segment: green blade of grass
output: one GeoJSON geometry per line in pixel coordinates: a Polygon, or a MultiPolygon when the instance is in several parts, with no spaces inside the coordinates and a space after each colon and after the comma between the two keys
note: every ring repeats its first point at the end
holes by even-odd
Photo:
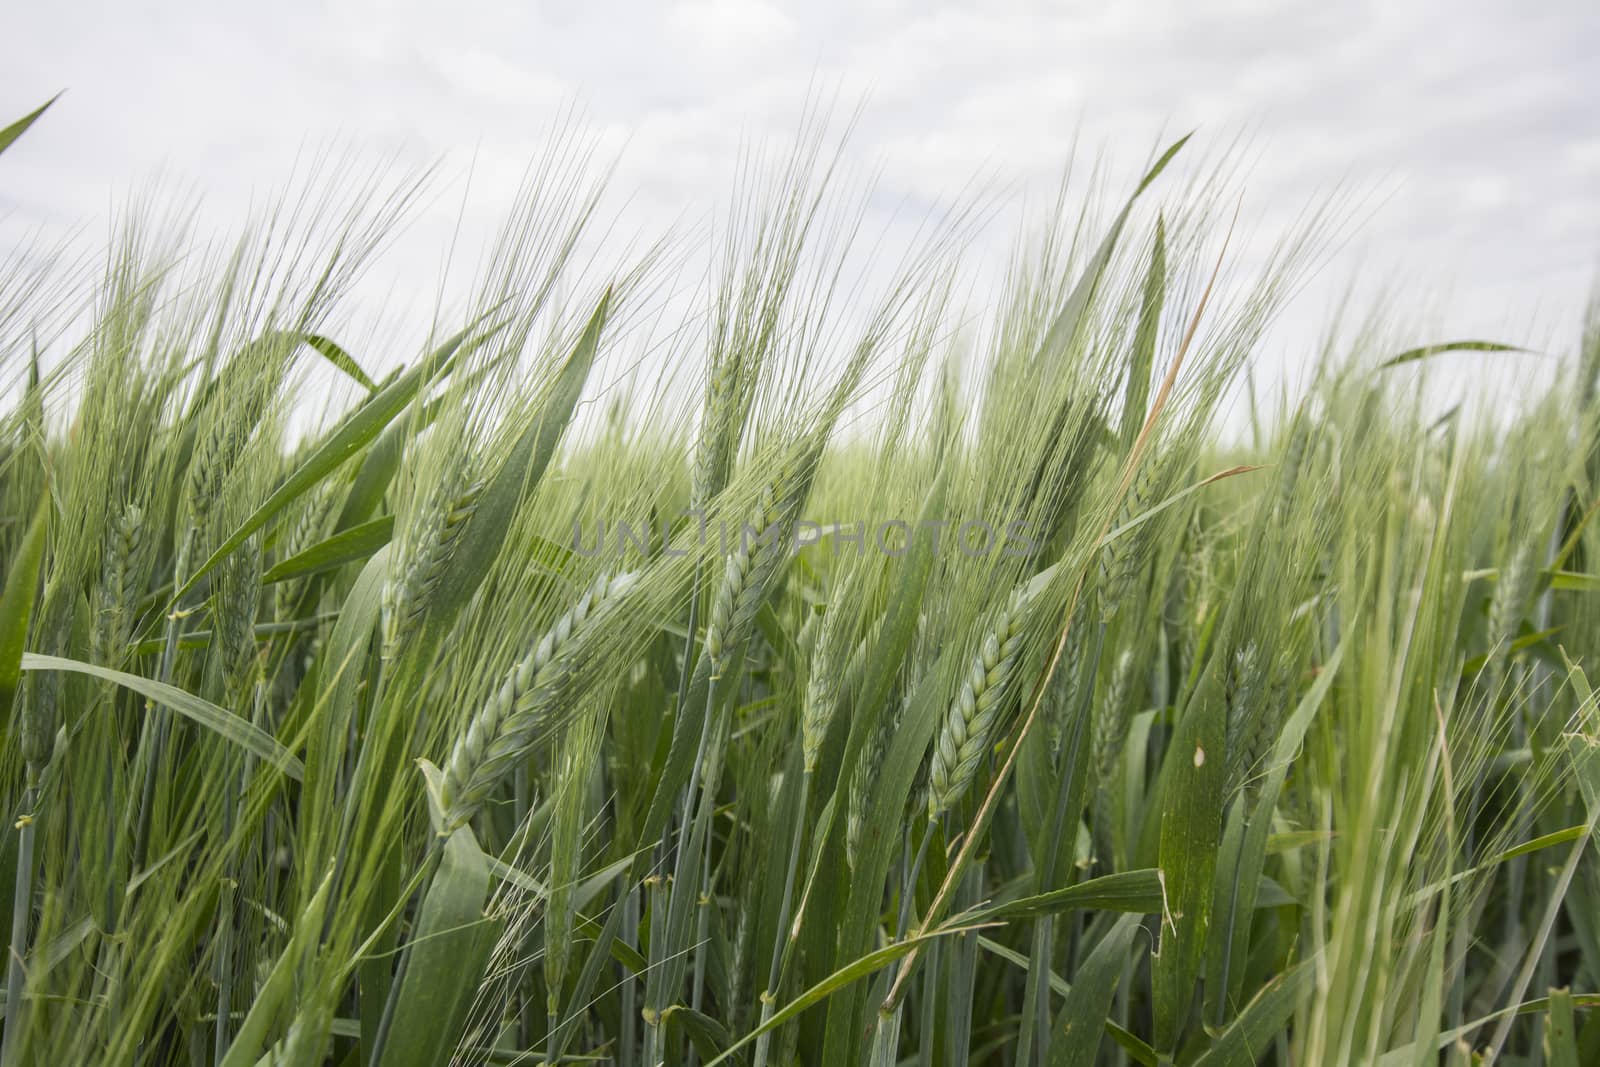
{"type": "Polygon", "coordinates": [[[1122,231],[1138,199],[1157,178],[1194,134],[1190,133],[1171,144],[1148,170],[1110,227],[1093,255],[1085,266],[1050,328],[1036,358],[1042,361],[1057,358],[1069,349],[1086,319],[1086,314],[1114,252],[1122,231]]]}
{"type": "Polygon", "coordinates": [[[1523,347],[1504,343],[1476,340],[1459,340],[1418,347],[1406,350],[1381,362],[1376,369],[1381,370],[1416,362],[1437,355],[1453,352],[1482,352],[1489,353],[1512,352],[1531,352],[1523,347]]]}
{"type": "Polygon", "coordinates": [[[8,148],[31,127],[36,120],[53,104],[59,99],[63,93],[59,92],[33,111],[0,130],[0,154],[8,148]]]}
{"type": "Polygon", "coordinates": [[[379,386],[362,369],[353,357],[344,349],[332,340],[319,334],[308,333],[298,335],[303,342],[321,354],[333,366],[344,373],[371,393],[379,392],[379,386]]]}
{"type": "Polygon", "coordinates": [[[1109,1008],[1135,936],[1140,929],[1140,916],[1129,914],[1118,919],[1095,946],[1076,973],[1070,990],[1054,1022],[1049,1061],[1050,1067],[1093,1067],[1097,1061],[1109,1008]]]}
{"type": "MultiPolygon", "coordinates": [[[[1154,1049],[1113,1020],[1106,1018],[1103,1022],[1104,1032],[1135,1062],[1147,1067],[1158,1067],[1159,1056],[1154,1049]]],[[[1024,973],[1029,972],[1030,962],[1028,957],[1012,950],[987,937],[980,936],[978,943],[982,949],[1004,960],[1024,973]]],[[[1057,995],[1065,997],[1070,993],[1072,987],[1052,971],[1049,976],[1050,987],[1057,995]]]]}
{"type": "Polygon", "coordinates": [[[293,992],[300,966],[307,953],[313,951],[322,931],[323,920],[332,885],[331,872],[323,878],[296,924],[295,932],[256,993],[254,1000],[219,1067],[248,1067],[264,1055],[274,1023],[293,992]]]}
{"type": "MultiPolygon", "coordinates": [[[[698,1055],[707,1062],[715,1061],[733,1042],[732,1037],[720,1022],[700,1012],[682,1005],[673,1005],[662,1012],[662,1025],[670,1031],[679,1031],[689,1039],[698,1055]]],[[[736,1054],[731,1058],[734,1063],[743,1063],[742,1055],[736,1054]]]]}
{"type": "Polygon", "coordinates": [[[973,932],[984,927],[953,926],[910,937],[884,946],[854,960],[830,974],[776,1011],[769,1020],[743,1036],[715,1058],[707,1062],[706,1067],[716,1067],[733,1057],[745,1046],[761,1035],[783,1025],[803,1012],[827,999],[833,994],[867,977],[903,957],[917,946],[939,938],[973,932]]]}
{"type": "Polygon", "coordinates": [[[1256,1063],[1289,1021],[1303,988],[1314,976],[1314,960],[1306,959],[1267,983],[1218,1037],[1207,1051],[1194,1061],[1194,1067],[1247,1067],[1256,1063]]]}
{"type": "Polygon", "coordinates": [[[174,711],[269,764],[296,781],[304,777],[304,767],[298,759],[272,736],[243,718],[199,697],[171,685],[104,667],[67,658],[26,653],[21,661],[23,670],[56,670],[86,675],[121,686],[174,711]]]}
{"type": "Polygon", "coordinates": [[[1222,1005],[1241,1002],[1249,932],[1263,875],[1274,814],[1289,770],[1313,719],[1327,698],[1344,659],[1346,643],[1341,643],[1322,665],[1315,680],[1282,727],[1270,755],[1271,764],[1243,831],[1235,870],[1221,870],[1216,891],[1217,929],[1210,946],[1208,1007],[1218,1011],[1222,1005]]]}
{"type": "Polygon", "coordinates": [[[383,1047],[379,1067],[432,1067],[447,1062],[462,1034],[468,1013],[489,960],[499,924],[484,915],[491,879],[488,862],[469,827],[460,827],[447,839],[440,865],[423,900],[412,941],[410,958],[401,978],[392,1026],[383,1047]]]}
{"type": "Polygon", "coordinates": [[[1154,868],[1109,874],[1080,882],[1068,887],[1011,901],[971,909],[953,916],[949,921],[963,925],[1030,918],[1073,910],[1096,910],[1158,915],[1163,909],[1162,873],[1154,868]]]}
{"type": "Polygon", "coordinates": [[[1158,854],[1169,897],[1169,912],[1163,923],[1159,952],[1152,956],[1156,1047],[1173,1053],[1188,1020],[1210,924],[1218,849],[1221,842],[1226,743],[1225,704],[1218,667],[1206,671],[1174,733],[1167,758],[1174,771],[1163,792],[1158,854]]]}
{"type": "Polygon", "coordinates": [[[1119,436],[1123,452],[1131,449],[1145,420],[1153,370],[1155,350],[1166,293],[1166,248],[1164,219],[1158,215],[1150,262],[1143,291],[1141,311],[1129,364],[1119,436]]]}
{"type": "Polygon", "coordinates": [[[388,543],[393,536],[394,518],[391,514],[340,532],[272,566],[262,575],[262,584],[266,585],[334,570],[348,563],[366,559],[388,543]]]}
{"type": "Polygon", "coordinates": [[[339,792],[345,784],[340,777],[351,732],[351,720],[355,714],[356,696],[369,674],[365,669],[368,650],[380,611],[384,586],[387,580],[392,546],[386,544],[367,561],[342,605],[339,617],[319,659],[320,684],[325,687],[327,710],[311,728],[307,742],[305,792],[309,800],[301,815],[308,861],[319,865],[329,860],[330,837],[341,818],[348,816],[349,808],[339,802],[339,792]]]}
{"type": "Polygon", "coordinates": [[[1569,989],[1551,990],[1549,997],[1550,1005],[1544,1040],[1548,1067],[1580,1067],[1581,1062],[1578,1049],[1573,997],[1569,989]]]}

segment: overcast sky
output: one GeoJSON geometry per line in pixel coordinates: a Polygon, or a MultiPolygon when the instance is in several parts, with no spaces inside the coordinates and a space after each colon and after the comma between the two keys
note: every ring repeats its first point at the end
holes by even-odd
{"type": "MultiPolygon", "coordinates": [[[[866,104],[850,154],[880,172],[881,201],[930,207],[949,202],[979,173],[1021,194],[1054,191],[1073,140],[1138,164],[1160,136],[1198,126],[1215,150],[1245,130],[1254,155],[1244,211],[1257,220],[1285,217],[1338,184],[1376,192],[1359,227],[1292,314],[1301,324],[1319,322],[1347,277],[1384,278],[1428,304],[1430,329],[1570,344],[1600,259],[1600,4],[1592,0],[1440,4],[1287,2],[981,4],[864,0],[783,5],[755,0],[706,0],[658,4],[592,2],[233,4],[101,4],[13,4],[1,19],[9,45],[0,76],[0,117],[19,115],[62,87],[68,95],[3,161],[0,198],[9,243],[20,228],[101,236],[114,204],[158,175],[203,194],[210,211],[242,215],[251,198],[281,181],[304,148],[338,142],[362,156],[420,164],[442,159],[444,188],[387,269],[426,290],[461,202],[462,175],[475,174],[463,238],[480,242],[561,109],[576,105],[607,146],[624,147],[615,186],[631,195],[630,218],[661,227],[709,208],[731,178],[741,142],[791,135],[818,84],[866,104]]],[[[1292,365],[1305,354],[1293,338],[1271,357],[1292,365]]]]}

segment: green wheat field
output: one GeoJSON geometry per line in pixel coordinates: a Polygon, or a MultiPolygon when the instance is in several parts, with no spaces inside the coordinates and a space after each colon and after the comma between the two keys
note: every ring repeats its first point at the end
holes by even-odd
{"type": "MultiPolygon", "coordinates": [[[[0,257],[0,777],[5,805],[0,906],[10,920],[1,1064],[424,1066],[463,1064],[875,1065],[1600,1064],[1600,713],[1588,674],[1600,667],[1600,313],[1556,351],[1512,351],[1513,337],[1396,350],[1377,320],[1298,354],[1306,384],[1269,406],[1247,385],[1264,337],[1336,228],[1311,212],[1243,284],[1230,248],[1237,190],[1184,139],[1151,153],[1142,182],[1075,199],[1018,239],[1004,281],[974,309],[959,268],[980,211],[927,220],[903,255],[860,246],[861,197],[838,177],[833,143],[813,128],[749,173],[710,229],[629,247],[609,232],[568,141],[535,165],[464,310],[440,310],[426,345],[377,352],[347,325],[351,290],[412,202],[349,183],[280,203],[226,239],[201,239],[177,216],[131,209],[88,265],[29,245],[0,257]],[[1521,359],[1553,372],[1493,416],[1427,400],[1434,369],[1521,359]],[[691,250],[709,263],[687,325],[659,313],[691,250]],[[844,266],[864,250],[882,284],[863,285],[844,266]]],[[[0,132],[0,151],[48,116],[41,110],[0,132]]]]}

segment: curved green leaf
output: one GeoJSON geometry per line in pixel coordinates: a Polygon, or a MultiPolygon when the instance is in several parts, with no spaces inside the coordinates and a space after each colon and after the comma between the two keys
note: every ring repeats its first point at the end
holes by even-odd
{"type": "Polygon", "coordinates": [[[1053,322],[1035,358],[1041,360],[1058,357],[1069,348],[1081,328],[1094,293],[1110,261],[1121,233],[1137,200],[1156,179],[1192,136],[1191,132],[1170,145],[1149,169],[1112,224],[1093,255],[1086,264],[1068,297],[1053,322]]]}
{"type": "Polygon", "coordinates": [[[1165,1052],[1175,1052],[1201,972],[1214,898],[1214,881],[1222,835],[1222,815],[1226,798],[1226,705],[1220,656],[1212,656],[1173,734],[1164,762],[1163,808],[1159,824],[1158,861],[1167,881],[1168,907],[1161,934],[1159,951],[1152,956],[1152,982],[1155,1046],[1165,1052]]]}
{"type": "Polygon", "coordinates": [[[262,584],[271,584],[327,571],[351,562],[366,559],[389,542],[393,535],[394,517],[390,515],[341,531],[293,556],[281,561],[266,571],[262,578],[262,584]]]}
{"type": "Polygon", "coordinates": [[[802,993],[772,1015],[770,1019],[743,1036],[714,1059],[707,1062],[706,1067],[715,1067],[733,1057],[738,1051],[764,1033],[774,1030],[841,989],[845,988],[903,957],[918,945],[943,937],[972,932],[980,927],[964,926],[947,926],[924,934],[911,936],[903,940],[891,943],[858,958],[835,971],[802,993]]]}
{"type": "Polygon", "coordinates": [[[1050,1067],[1092,1067],[1097,1061],[1112,998],[1128,957],[1133,940],[1140,928],[1140,916],[1124,914],[1107,932],[1077,971],[1065,1001],[1054,1022],[1054,1038],[1050,1045],[1050,1067]]]}
{"type": "MultiPolygon", "coordinates": [[[[732,1042],[732,1038],[723,1024],[705,1014],[682,1005],[673,1005],[662,1012],[662,1023],[665,1027],[679,1029],[687,1036],[701,1058],[707,1061],[714,1060],[724,1052],[732,1042]]],[[[735,1055],[735,1062],[743,1062],[743,1055],[735,1055]]]]}
{"type": "Polygon", "coordinates": [[[1258,1061],[1261,1052],[1267,1048],[1288,1022],[1294,1011],[1302,986],[1314,976],[1313,959],[1305,959],[1289,971],[1274,978],[1250,1001],[1210,1048],[1194,1062],[1194,1067],[1253,1067],[1258,1061]]]}
{"type": "MultiPolygon", "coordinates": [[[[405,443],[434,423],[447,402],[451,400],[451,396],[437,396],[420,405],[414,416],[391,423],[368,448],[352,480],[335,526],[335,532],[341,532],[365,522],[377,512],[403,458],[405,443]]],[[[462,380],[459,389],[466,391],[484,379],[494,367],[491,363],[473,368],[462,380]]]]}
{"type": "Polygon", "coordinates": [[[122,686],[172,710],[254,755],[296,780],[303,779],[304,768],[291,752],[270,735],[247,720],[201,698],[171,685],[97,665],[66,658],[28,653],[22,656],[22,670],[57,670],[83,674],[122,686]]]}
{"type": "Polygon", "coordinates": [[[388,575],[391,546],[385,544],[368,561],[356,579],[341,608],[338,620],[318,660],[320,683],[327,691],[326,711],[309,732],[306,751],[305,809],[309,824],[306,849],[312,863],[319,864],[328,858],[323,850],[328,844],[323,832],[329,827],[310,817],[337,822],[342,812],[337,793],[342,786],[338,770],[343,762],[359,685],[365,676],[362,668],[381,606],[382,591],[388,575]]]}
{"type": "Polygon", "coordinates": [[[1165,220],[1158,215],[1149,267],[1146,276],[1139,322],[1134,337],[1119,431],[1123,451],[1131,449],[1146,418],[1154,361],[1154,354],[1166,292],[1165,220]]]}
{"type": "Polygon", "coordinates": [[[952,917],[950,922],[964,925],[1035,917],[1067,911],[1087,909],[1157,915],[1164,909],[1161,871],[1148,868],[1110,874],[1045,893],[968,910],[952,917]]]}
{"type": "Polygon", "coordinates": [[[350,354],[329,338],[321,335],[308,333],[299,335],[303,342],[321,354],[333,365],[372,393],[376,393],[380,388],[361,368],[350,354]]]}
{"type": "Polygon", "coordinates": [[[1526,352],[1530,354],[1538,354],[1518,346],[1495,342],[1475,340],[1461,340],[1414,348],[1404,351],[1380,363],[1375,369],[1382,370],[1422,360],[1438,354],[1463,351],[1484,352],[1526,352]]]}
{"type": "Polygon", "coordinates": [[[12,123],[0,131],[0,153],[2,153],[26,131],[62,94],[58,93],[32,112],[20,119],[12,123]]]}
{"type": "Polygon", "coordinates": [[[447,1062],[458,1041],[489,961],[498,924],[483,915],[490,885],[490,865],[469,828],[464,826],[452,833],[445,845],[443,858],[423,900],[390,1031],[383,1047],[380,1067],[430,1067],[447,1062]]]}

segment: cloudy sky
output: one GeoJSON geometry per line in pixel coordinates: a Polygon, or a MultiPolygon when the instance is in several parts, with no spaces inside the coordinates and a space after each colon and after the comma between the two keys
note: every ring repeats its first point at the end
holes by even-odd
{"type": "MultiPolygon", "coordinates": [[[[710,209],[731,178],[741,142],[791,136],[818,86],[865,105],[849,154],[878,173],[881,202],[937,208],[981,175],[1020,198],[1053,192],[1073,142],[1137,165],[1162,135],[1197,127],[1215,150],[1245,133],[1251,152],[1244,212],[1267,227],[1337,187],[1363,192],[1359,223],[1291,315],[1302,326],[1320,322],[1348,278],[1378,280],[1429,310],[1426,328],[1569,345],[1600,262],[1600,10],[1595,0],[1545,0],[1539,4],[1367,2],[955,3],[891,0],[609,2],[439,3],[361,1],[237,6],[184,0],[156,5],[13,4],[3,18],[10,47],[0,74],[0,111],[8,120],[64,87],[64,99],[3,161],[0,240],[20,231],[100,234],[116,203],[154,178],[202,193],[211,213],[235,213],[283,178],[306,147],[337,143],[360,155],[418,165],[440,160],[443,194],[428,201],[413,235],[385,268],[424,287],[436,277],[443,239],[460,216],[464,242],[481,241],[557,116],[574,105],[608,148],[622,151],[615,187],[628,192],[630,218],[661,227],[710,209]]],[[[1304,331],[1288,333],[1273,357],[1291,366],[1304,358],[1304,331]]]]}

